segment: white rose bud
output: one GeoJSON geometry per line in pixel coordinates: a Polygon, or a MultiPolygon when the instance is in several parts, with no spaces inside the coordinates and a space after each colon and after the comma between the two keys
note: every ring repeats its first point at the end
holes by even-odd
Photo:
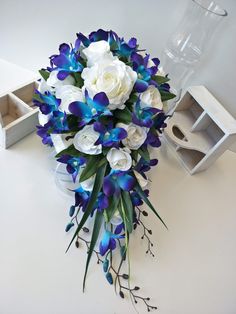
{"type": "Polygon", "coordinates": [[[100,135],[99,134],[98,132],[94,131],[93,127],[92,125],[88,125],[83,128],[83,129],[76,133],[75,137],[74,138],[73,143],[76,149],[86,154],[93,155],[97,155],[101,153],[102,151],[102,146],[101,144],[97,145],[95,145],[95,143],[98,139],[100,135]]]}
{"type": "Polygon", "coordinates": [[[150,85],[147,90],[140,95],[141,105],[141,107],[153,107],[160,110],[163,108],[163,104],[161,100],[161,96],[159,91],[155,86],[151,85],[150,85]]]}
{"type": "Polygon", "coordinates": [[[111,110],[120,109],[124,109],[125,105],[124,104],[129,98],[131,92],[133,88],[134,84],[137,79],[137,73],[124,63],[116,58],[111,61],[105,61],[105,62],[101,60],[90,68],[85,68],[82,73],[82,77],[84,80],[84,86],[88,91],[90,97],[95,97],[93,96],[100,92],[105,92],[108,98],[110,103],[108,107],[111,110]]]}
{"type": "Polygon", "coordinates": [[[94,42],[92,42],[87,48],[83,49],[82,53],[84,54],[87,59],[87,65],[88,67],[92,66],[102,59],[105,60],[111,60],[114,58],[111,52],[110,51],[110,46],[108,42],[103,40],[100,41],[94,42]]]}
{"type": "Polygon", "coordinates": [[[68,108],[71,102],[79,101],[83,102],[84,101],[84,97],[81,89],[75,86],[71,85],[64,85],[57,88],[55,94],[56,98],[61,99],[61,101],[59,109],[66,112],[66,113],[70,113],[69,109],[68,108]]]}
{"type": "Polygon", "coordinates": [[[136,150],[140,148],[141,146],[145,141],[147,137],[147,134],[148,128],[143,127],[136,125],[132,123],[128,124],[119,123],[115,126],[118,127],[120,127],[126,130],[127,132],[127,136],[122,142],[125,146],[132,150],[136,150]]]}
{"type": "Polygon", "coordinates": [[[108,153],[107,155],[107,159],[110,165],[110,167],[114,170],[126,171],[130,169],[132,164],[132,159],[130,155],[130,151],[128,150],[123,149],[111,148],[108,153]]]}
{"type": "Polygon", "coordinates": [[[64,80],[59,80],[57,77],[58,71],[54,70],[55,71],[50,72],[50,74],[46,82],[48,86],[49,85],[51,87],[57,88],[64,85],[73,85],[75,84],[75,80],[74,79],[71,75],[67,76],[64,80]]]}

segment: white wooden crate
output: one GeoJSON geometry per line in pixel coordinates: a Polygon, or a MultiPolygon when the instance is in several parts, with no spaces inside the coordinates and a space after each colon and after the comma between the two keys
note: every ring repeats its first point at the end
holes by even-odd
{"type": "Polygon", "coordinates": [[[204,86],[194,86],[187,89],[186,93],[177,105],[173,115],[168,121],[168,125],[164,132],[165,137],[171,146],[175,149],[176,153],[184,166],[191,174],[207,169],[216,159],[236,141],[236,120],[227,111],[213,96],[204,86]]]}
{"type": "Polygon", "coordinates": [[[33,105],[32,99],[33,99],[34,90],[38,87],[38,81],[33,80],[11,91],[0,96],[0,144],[3,148],[7,148],[15,143],[30,133],[36,130],[36,126],[38,123],[38,113],[39,109],[33,105]]]}

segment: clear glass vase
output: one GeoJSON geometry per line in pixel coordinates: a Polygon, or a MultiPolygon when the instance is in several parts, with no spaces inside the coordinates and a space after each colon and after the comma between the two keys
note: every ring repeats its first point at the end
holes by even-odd
{"type": "Polygon", "coordinates": [[[177,96],[170,106],[172,107],[178,101],[181,95],[182,88],[185,86],[190,77],[194,72],[206,51],[209,43],[220,21],[227,16],[227,12],[213,1],[209,0],[190,0],[183,17],[176,29],[167,42],[162,54],[162,71],[169,74],[171,81],[171,86],[172,92],[176,94],[177,96]]]}

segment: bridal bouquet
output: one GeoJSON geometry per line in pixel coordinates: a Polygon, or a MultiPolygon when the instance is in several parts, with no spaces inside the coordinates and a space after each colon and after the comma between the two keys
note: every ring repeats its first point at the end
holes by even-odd
{"type": "Polygon", "coordinates": [[[157,164],[157,159],[150,159],[150,147],[160,147],[160,134],[165,126],[166,115],[163,110],[163,102],[174,97],[168,84],[169,78],[159,71],[159,59],[150,57],[145,50],[140,49],[135,38],[126,41],[114,32],[100,29],[87,37],[79,33],[74,45],[60,44],[59,53],[50,57],[50,67],[39,71],[42,77],[39,87],[35,92],[34,103],[40,110],[39,117],[40,125],[37,132],[44,144],[53,146],[58,139],[64,145],[56,156],[58,162],[64,164],[73,181],[78,182],[78,186],[74,191],[75,200],[69,211],[70,221],[66,227],[66,232],[75,229],[68,249],[74,241],[78,248],[81,242],[85,243],[88,251],[83,286],[84,287],[89,264],[93,253],[96,255],[98,263],[102,263],[105,276],[108,282],[115,285],[121,298],[125,297],[126,293],[130,294],[132,300],[136,303],[141,300],[146,304],[148,312],[156,307],[149,305],[150,298],[142,297],[138,294],[139,287],[131,287],[129,265],[127,273],[121,273],[122,265],[125,261],[129,262],[129,238],[138,225],[143,231],[143,237],[147,240],[148,246],[147,253],[153,254],[151,248],[153,244],[150,239],[151,232],[142,221],[142,217],[148,215],[147,211],[139,208],[144,202],[150,210],[165,225],[163,221],[149,200],[146,186],[148,181],[147,171],[157,164]],[[84,223],[93,216],[93,226],[90,231],[84,223]],[[120,258],[119,265],[116,269],[114,260],[120,258]],[[89,233],[89,239],[84,237],[83,233],[89,233]]]}

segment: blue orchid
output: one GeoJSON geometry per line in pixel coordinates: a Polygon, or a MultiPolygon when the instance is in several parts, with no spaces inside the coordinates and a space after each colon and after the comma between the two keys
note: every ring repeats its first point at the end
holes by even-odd
{"type": "Polygon", "coordinates": [[[104,193],[100,192],[98,196],[97,200],[94,207],[96,209],[100,212],[104,212],[102,211],[109,206],[109,200],[108,198],[104,193]]]}
{"type": "Polygon", "coordinates": [[[102,40],[108,41],[109,33],[111,32],[107,31],[102,30],[104,29],[100,29],[96,31],[90,33],[88,37],[87,37],[81,33],[77,33],[77,42],[76,40],[77,45],[82,42],[82,44],[86,47],[88,47],[92,41],[93,42],[94,42],[102,40]]]}
{"type": "Polygon", "coordinates": [[[158,134],[154,128],[151,128],[148,133],[145,142],[146,145],[149,145],[153,147],[157,147],[156,148],[161,146],[161,142],[158,134]]]}
{"type": "MultiPolygon", "coordinates": [[[[86,211],[86,208],[88,204],[91,194],[91,192],[87,191],[82,188],[82,186],[79,186],[75,191],[74,189],[75,195],[75,207],[79,206],[80,208],[81,206],[82,211],[86,211]]],[[[102,192],[100,192],[94,205],[93,209],[91,213],[91,217],[92,217],[96,209],[97,210],[100,212],[104,212],[102,211],[109,206],[109,200],[107,196],[102,192]]]]}
{"type": "Polygon", "coordinates": [[[44,126],[37,126],[37,134],[42,138],[42,142],[43,144],[53,146],[53,143],[50,134],[55,133],[53,134],[57,134],[68,130],[68,126],[66,113],[64,111],[64,113],[60,111],[55,111],[51,114],[50,119],[44,126]]]}
{"type": "Polygon", "coordinates": [[[162,111],[158,113],[154,119],[154,128],[160,132],[161,133],[162,133],[162,129],[166,127],[168,125],[165,122],[165,120],[169,117],[162,111]]]}
{"type": "Polygon", "coordinates": [[[108,116],[113,114],[110,111],[107,107],[109,105],[109,101],[105,93],[101,92],[97,94],[91,99],[88,94],[87,89],[85,92],[85,96],[86,102],[82,102],[78,101],[72,102],[69,106],[69,111],[76,116],[78,116],[81,120],[79,123],[79,127],[81,127],[87,124],[93,119],[95,119],[100,116],[108,116]]]}
{"type": "Polygon", "coordinates": [[[51,117],[50,120],[52,124],[53,133],[60,133],[64,131],[68,131],[69,129],[67,121],[67,116],[65,112],[58,111],[54,111],[56,112],[53,112],[51,117]]]}
{"type": "Polygon", "coordinates": [[[127,137],[127,131],[122,128],[118,128],[120,127],[113,128],[113,122],[107,124],[109,125],[106,126],[100,122],[98,121],[96,121],[93,126],[94,126],[94,130],[99,133],[100,133],[100,137],[99,138],[96,142],[96,145],[102,144],[105,147],[119,147],[119,142],[125,138],[127,137]]]}
{"type": "Polygon", "coordinates": [[[56,98],[55,96],[48,91],[47,91],[43,94],[41,93],[37,90],[35,90],[35,93],[39,96],[39,100],[34,98],[33,101],[34,105],[39,107],[40,111],[44,114],[46,115],[54,111],[57,111],[59,106],[61,102],[61,100],[56,98]]]}
{"type": "Polygon", "coordinates": [[[43,126],[39,125],[35,127],[37,127],[37,135],[39,135],[42,139],[42,143],[45,145],[53,146],[53,143],[51,138],[50,133],[49,131],[51,127],[51,123],[49,122],[47,123],[43,126]]]}
{"type": "Polygon", "coordinates": [[[135,170],[142,175],[143,175],[143,172],[146,172],[150,170],[151,168],[152,167],[157,165],[158,161],[157,159],[151,159],[148,161],[146,160],[142,157],[141,157],[136,165],[135,164],[134,170],[135,170]]]}
{"type": "MultiPolygon", "coordinates": [[[[135,191],[130,194],[132,203],[135,206],[141,206],[143,203],[143,201],[139,194],[135,191]]],[[[148,198],[149,195],[149,191],[150,190],[146,189],[143,191],[148,198]]]]}
{"type": "Polygon", "coordinates": [[[131,191],[133,188],[136,182],[135,178],[128,173],[130,172],[110,170],[112,171],[106,177],[104,177],[103,186],[103,191],[105,195],[109,196],[116,195],[114,196],[119,196],[121,192],[121,190],[127,191],[131,191]]]}
{"type": "Polygon", "coordinates": [[[77,42],[82,43],[86,47],[88,47],[92,42],[96,42],[102,40],[107,41],[110,45],[111,49],[115,55],[117,55],[121,57],[129,57],[132,53],[137,51],[137,40],[136,38],[132,38],[127,42],[125,42],[124,38],[119,38],[117,34],[113,31],[106,31],[102,29],[97,30],[99,31],[92,32],[90,33],[88,37],[87,37],[81,33],[77,33],[77,42]]]}
{"type": "Polygon", "coordinates": [[[140,102],[141,104],[140,98],[139,98],[136,103],[134,107],[134,110],[132,114],[132,122],[137,125],[149,128],[154,124],[153,117],[156,113],[160,111],[160,110],[157,109],[152,107],[146,107],[142,108],[140,102]]]}
{"type": "Polygon", "coordinates": [[[110,34],[109,39],[108,39],[111,49],[115,55],[119,56],[120,57],[127,58],[137,51],[137,40],[136,38],[132,38],[127,42],[125,42],[124,38],[119,38],[116,33],[111,31],[110,34]]]}
{"type": "Polygon", "coordinates": [[[86,191],[80,186],[80,187],[74,190],[75,194],[75,207],[79,206],[84,212],[85,210],[90,198],[90,192],[86,191]]]}
{"type": "Polygon", "coordinates": [[[86,162],[86,158],[82,157],[73,157],[69,155],[63,155],[56,160],[67,165],[66,168],[68,173],[72,175],[73,182],[75,182],[78,174],[81,168],[81,166],[85,164],[86,162]]]}
{"type": "Polygon", "coordinates": [[[133,64],[133,70],[137,72],[138,76],[138,78],[136,82],[134,87],[136,91],[140,93],[145,91],[148,87],[151,84],[156,86],[157,84],[156,82],[152,80],[152,76],[156,74],[158,70],[158,66],[160,62],[159,59],[155,58],[152,59],[154,66],[152,66],[148,68],[149,55],[147,55],[143,57],[139,54],[135,52],[134,51],[131,55],[131,60],[133,64]]]}
{"type": "Polygon", "coordinates": [[[102,239],[99,246],[99,251],[102,256],[104,256],[108,250],[114,250],[116,247],[116,240],[124,238],[124,235],[115,234],[107,230],[106,229],[103,235],[102,239]]]}
{"type": "Polygon", "coordinates": [[[80,43],[76,42],[76,48],[71,48],[68,44],[64,43],[60,45],[59,49],[60,53],[59,55],[54,55],[50,57],[50,60],[52,68],[48,68],[52,71],[53,70],[58,70],[58,72],[57,76],[59,80],[64,80],[70,73],[75,72],[81,72],[83,69],[83,65],[79,62],[80,56],[79,51],[78,53],[79,44],[80,43]]]}

